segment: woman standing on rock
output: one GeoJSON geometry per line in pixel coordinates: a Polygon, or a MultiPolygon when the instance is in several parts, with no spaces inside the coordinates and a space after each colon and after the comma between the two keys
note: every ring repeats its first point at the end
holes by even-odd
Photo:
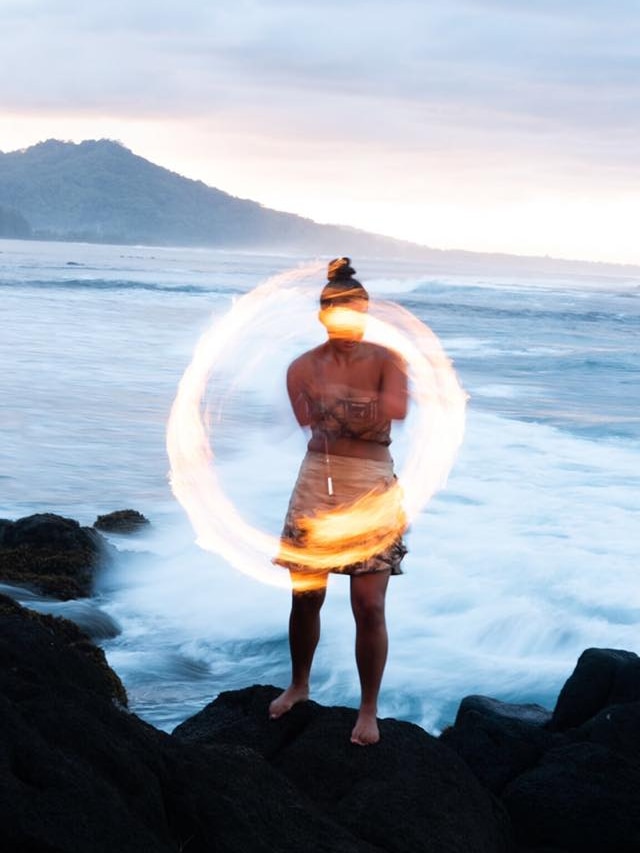
{"type": "MultiPolygon", "coordinates": [[[[295,417],[302,427],[310,427],[311,436],[290,501],[282,536],[283,549],[276,561],[290,569],[292,584],[292,605],[288,629],[293,675],[289,687],[270,704],[270,717],[278,718],[309,696],[309,678],[313,657],[320,635],[320,610],[324,601],[329,572],[350,575],[351,604],[356,626],[356,659],[361,689],[361,703],[350,741],[362,745],[376,743],[380,738],[377,720],[377,700],[387,655],[388,642],[385,618],[385,598],[389,575],[401,574],[400,563],[406,551],[401,537],[404,527],[393,463],[389,450],[391,421],[406,418],[408,399],[406,369],[400,357],[384,347],[362,340],[369,294],[355,277],[349,258],[338,258],[328,265],[328,284],[322,289],[320,319],[329,334],[326,342],[295,359],[287,371],[287,389],[295,417]],[[324,569],[305,563],[305,546],[311,556],[308,522],[323,513],[349,508],[359,499],[370,494],[392,496],[386,517],[376,525],[374,541],[385,542],[381,549],[347,565],[341,564],[339,547],[334,550],[336,564],[324,569]],[[300,555],[299,561],[289,559],[292,546],[300,555]]],[[[362,532],[351,528],[347,538],[358,540],[362,532]]]]}

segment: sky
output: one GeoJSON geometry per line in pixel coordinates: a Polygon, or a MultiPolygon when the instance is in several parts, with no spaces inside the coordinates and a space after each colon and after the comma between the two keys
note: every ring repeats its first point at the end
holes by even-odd
{"type": "Polygon", "coordinates": [[[341,0],[29,0],[0,0],[0,150],[8,152],[48,139],[115,139],[153,162],[238,196],[322,222],[344,224],[436,247],[640,264],[640,0],[341,0]]]}

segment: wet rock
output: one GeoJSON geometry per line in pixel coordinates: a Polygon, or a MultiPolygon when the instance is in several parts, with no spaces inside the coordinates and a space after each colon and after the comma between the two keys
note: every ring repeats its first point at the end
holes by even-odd
{"type": "Polygon", "coordinates": [[[640,848],[640,765],[636,757],[626,757],[599,744],[574,743],[552,749],[542,757],[537,766],[521,775],[504,790],[503,798],[511,816],[519,839],[527,843],[552,844],[574,853],[636,853],[640,848]]]}
{"type": "Polygon", "coordinates": [[[99,641],[113,638],[121,634],[121,627],[112,617],[90,601],[84,600],[56,601],[40,599],[36,600],[27,600],[26,605],[31,609],[41,613],[64,618],[71,621],[92,640],[99,641]]]}
{"type": "Polygon", "coordinates": [[[168,736],[128,713],[123,685],[106,663],[104,655],[72,622],[22,608],[10,598],[0,595],[0,849],[36,853],[130,853],[186,850],[192,853],[422,853],[634,853],[640,850],[640,700],[635,700],[640,676],[634,654],[612,650],[587,650],[560,696],[570,700],[571,720],[584,720],[561,731],[551,725],[550,712],[534,705],[511,705],[477,695],[463,700],[454,725],[437,739],[410,723],[382,719],[380,744],[361,748],[348,742],[356,711],[304,702],[277,721],[268,719],[267,706],[280,690],[263,685],[224,693],[168,736]],[[595,692],[581,686],[586,661],[595,680],[595,692]]]}
{"type": "Polygon", "coordinates": [[[108,665],[103,651],[92,643],[87,636],[71,621],[24,608],[8,596],[0,595],[0,620],[2,695],[6,698],[41,697],[45,706],[48,698],[81,692],[126,707],[128,698],[120,679],[108,665]]]}
{"type": "Polygon", "coordinates": [[[380,721],[381,742],[372,748],[351,745],[349,736],[357,715],[353,709],[321,706],[311,701],[298,705],[276,722],[268,718],[268,705],[281,691],[274,687],[258,686],[223,694],[202,711],[176,728],[173,736],[185,743],[204,746],[221,742],[253,750],[277,769],[312,806],[353,836],[374,845],[376,849],[398,853],[439,853],[484,851],[494,853],[511,850],[510,827],[500,803],[481,786],[461,759],[442,743],[413,724],[389,719],[380,721]]]}
{"type": "Polygon", "coordinates": [[[579,658],[574,671],[560,692],[550,725],[555,731],[564,731],[581,725],[609,706],[623,703],[640,701],[640,658],[633,652],[622,650],[590,648],[584,651],[579,658]]]}
{"type": "Polygon", "coordinates": [[[640,762],[640,702],[630,702],[605,708],[598,714],[582,726],[569,733],[568,737],[574,740],[599,744],[613,751],[626,756],[635,756],[640,762]]]}
{"type": "Polygon", "coordinates": [[[80,526],[77,521],[50,513],[30,515],[15,521],[0,519],[0,580],[33,588],[47,595],[64,600],[90,596],[96,571],[112,550],[104,538],[93,529],[80,526]]]}
{"type": "Polygon", "coordinates": [[[508,783],[536,764],[538,760],[554,743],[554,737],[546,728],[552,713],[538,705],[507,704],[483,696],[470,696],[463,699],[457,714],[455,724],[443,732],[440,739],[458,753],[466,762],[482,783],[495,794],[499,794],[508,783]]]}
{"type": "Polygon", "coordinates": [[[93,525],[96,529],[108,532],[124,534],[136,532],[150,523],[146,517],[138,511],[131,509],[125,509],[116,511],[103,515],[99,515],[93,525]]]}
{"type": "Polygon", "coordinates": [[[104,611],[95,603],[89,599],[69,600],[61,601],[43,596],[39,593],[25,587],[6,584],[0,582],[0,594],[8,596],[18,603],[40,613],[61,617],[73,621],[91,640],[103,640],[112,638],[121,633],[121,628],[117,621],[104,611]]]}
{"type": "Polygon", "coordinates": [[[175,853],[178,849],[196,853],[279,853],[381,853],[317,811],[278,771],[252,750],[224,743],[199,746],[182,743],[146,724],[122,707],[126,698],[117,677],[106,666],[103,656],[72,623],[26,610],[4,596],[0,605],[0,850],[35,853],[142,853],[175,853]]]}
{"type": "Polygon", "coordinates": [[[463,701],[454,726],[442,734],[442,739],[462,756],[484,784],[500,796],[509,813],[521,851],[561,850],[572,853],[636,853],[640,848],[640,662],[636,654],[624,650],[588,649],[580,657],[574,671],[563,687],[552,715],[536,706],[509,706],[484,697],[468,697],[463,701]]]}

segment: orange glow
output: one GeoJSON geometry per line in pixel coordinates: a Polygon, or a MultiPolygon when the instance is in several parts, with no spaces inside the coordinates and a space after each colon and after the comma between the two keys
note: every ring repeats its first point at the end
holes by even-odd
{"type": "MultiPolygon", "coordinates": [[[[275,276],[237,300],[229,312],[204,334],[180,383],[167,426],[167,448],[171,466],[170,479],[173,492],[186,511],[194,527],[199,545],[220,555],[239,570],[259,580],[289,588],[289,573],[271,562],[275,558],[310,568],[309,585],[313,586],[313,573],[362,561],[390,545],[422,509],[436,490],[443,487],[463,437],[466,396],[436,336],[409,312],[395,304],[372,301],[368,315],[342,307],[329,310],[337,334],[353,334],[355,318],[358,336],[398,352],[407,363],[413,412],[409,429],[408,449],[397,485],[383,492],[374,491],[351,503],[302,521],[307,539],[303,549],[281,542],[278,535],[267,533],[249,525],[224,493],[216,473],[214,448],[209,441],[209,416],[203,404],[210,375],[223,355],[236,345],[242,332],[255,326],[275,305],[282,314],[282,306],[312,280],[317,284],[325,266],[316,264],[275,276]]],[[[215,427],[212,437],[215,447],[215,427]]]]}
{"type": "Polygon", "coordinates": [[[326,572],[332,569],[359,563],[390,547],[406,530],[407,520],[402,504],[402,489],[398,483],[382,493],[374,491],[364,495],[356,501],[342,505],[333,510],[298,520],[297,524],[304,532],[305,545],[300,547],[280,541],[277,563],[289,563],[305,568],[293,571],[294,585],[297,591],[311,591],[324,585],[326,572]]]}
{"type": "Polygon", "coordinates": [[[335,339],[360,341],[364,335],[368,318],[366,312],[368,303],[362,299],[360,303],[361,307],[357,307],[359,302],[352,301],[348,304],[331,306],[321,310],[318,315],[320,321],[325,327],[330,338],[335,339]]]}
{"type": "Polygon", "coordinates": [[[305,533],[305,544],[302,548],[282,542],[279,547],[278,560],[304,565],[312,570],[328,570],[334,567],[340,567],[363,561],[388,547],[406,529],[406,516],[402,507],[402,489],[397,484],[382,493],[374,491],[364,495],[353,503],[341,505],[336,509],[298,520],[298,524],[305,533]]]}

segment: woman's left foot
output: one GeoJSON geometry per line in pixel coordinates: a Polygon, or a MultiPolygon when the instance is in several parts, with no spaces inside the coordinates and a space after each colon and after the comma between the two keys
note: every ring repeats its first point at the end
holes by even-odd
{"type": "Polygon", "coordinates": [[[364,711],[361,709],[354,727],[351,734],[351,742],[358,745],[369,745],[377,743],[380,739],[380,735],[376,716],[375,712],[364,711]]]}

